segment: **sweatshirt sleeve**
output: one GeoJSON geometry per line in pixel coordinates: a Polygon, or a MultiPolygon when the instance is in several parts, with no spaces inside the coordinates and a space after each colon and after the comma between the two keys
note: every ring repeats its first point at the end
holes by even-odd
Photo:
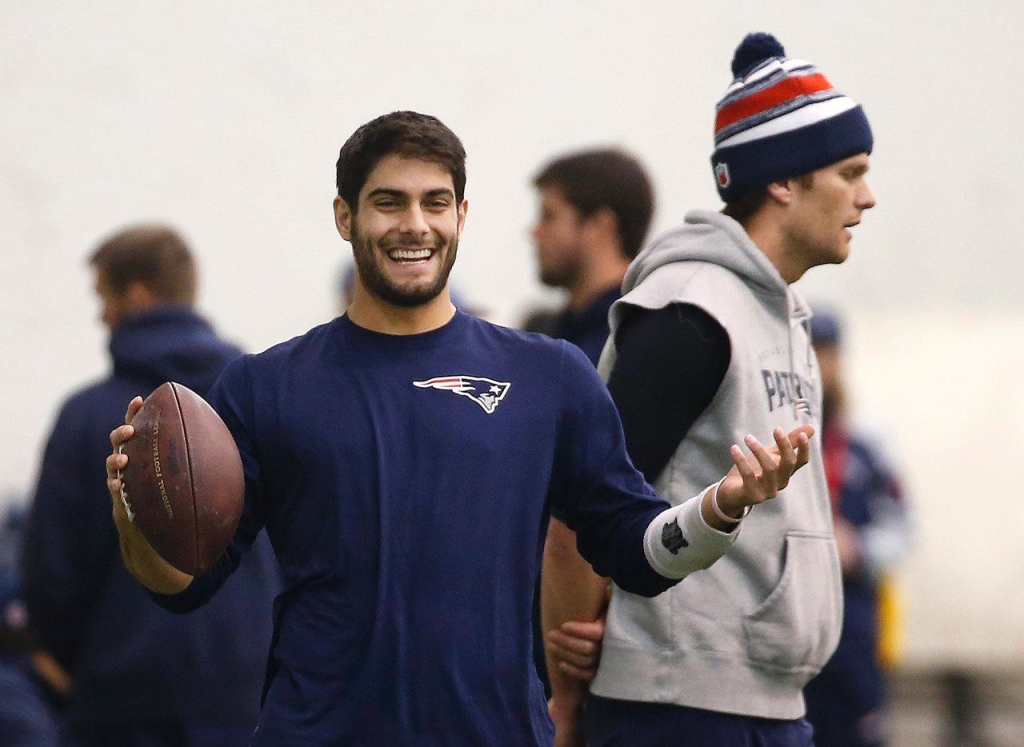
{"type": "Polygon", "coordinates": [[[229,546],[217,561],[203,573],[195,577],[187,589],[177,595],[163,595],[150,592],[150,596],[162,607],[176,613],[189,612],[205,605],[238,567],[243,553],[251,547],[264,522],[259,509],[260,482],[260,468],[253,429],[254,401],[251,376],[248,370],[250,356],[244,356],[230,363],[207,396],[207,401],[224,421],[235,440],[241,458],[245,480],[245,498],[239,525],[229,546]]]}

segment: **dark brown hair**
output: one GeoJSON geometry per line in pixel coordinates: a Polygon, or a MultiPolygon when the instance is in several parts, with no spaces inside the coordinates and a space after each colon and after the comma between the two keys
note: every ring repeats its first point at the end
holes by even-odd
{"type": "MultiPolygon", "coordinates": [[[[745,227],[749,220],[764,204],[768,197],[767,186],[746,192],[727,202],[721,212],[725,215],[732,218],[745,227]]],[[[813,172],[790,178],[790,181],[794,181],[803,189],[810,189],[813,184],[813,172]]]]}
{"type": "Polygon", "coordinates": [[[464,197],[466,180],[465,149],[456,134],[435,117],[410,111],[399,111],[381,116],[359,127],[342,146],[336,166],[336,185],[338,193],[354,214],[357,210],[359,194],[370,173],[380,160],[391,154],[438,163],[452,175],[456,200],[461,203],[464,197]]]}
{"type": "Polygon", "coordinates": [[[619,149],[593,149],[568,154],[558,158],[546,165],[534,179],[535,186],[541,188],[554,186],[561,190],[566,200],[587,218],[603,208],[610,209],[617,217],[619,236],[623,252],[630,260],[638,254],[646,236],[654,210],[654,195],[652,185],[645,169],[637,158],[619,149]]]}
{"type": "Polygon", "coordinates": [[[179,233],[167,226],[155,224],[130,226],[106,238],[90,257],[89,262],[102,276],[112,292],[123,295],[134,281],[141,283],[160,301],[192,304],[195,300],[197,285],[197,273],[194,259],[188,245],[179,233]]]}
{"type": "Polygon", "coordinates": [[[767,188],[762,187],[752,191],[746,192],[727,202],[721,212],[745,226],[747,222],[764,204],[768,196],[767,188]]]}

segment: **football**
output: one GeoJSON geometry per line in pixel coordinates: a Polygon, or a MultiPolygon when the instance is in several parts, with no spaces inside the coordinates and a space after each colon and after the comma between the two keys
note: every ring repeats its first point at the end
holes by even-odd
{"type": "Polygon", "coordinates": [[[131,422],[136,432],[120,449],[129,459],[122,473],[122,500],[129,516],[153,548],[173,567],[192,575],[201,573],[220,557],[232,539],[240,518],[244,497],[244,477],[239,453],[228,428],[209,404],[197,394],[181,384],[168,381],[151,393],[131,422]]]}

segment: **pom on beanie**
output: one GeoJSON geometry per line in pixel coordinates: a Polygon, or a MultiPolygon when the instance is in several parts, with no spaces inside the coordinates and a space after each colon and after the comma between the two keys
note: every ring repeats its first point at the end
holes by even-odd
{"type": "Polygon", "coordinates": [[[737,48],[731,65],[734,80],[716,106],[715,147],[711,160],[719,194],[726,202],[774,182],[802,175],[860,153],[871,153],[874,138],[862,107],[833,87],[817,67],[802,60],[787,58],[782,44],[770,33],[749,33],[737,48]]]}
{"type": "Polygon", "coordinates": [[[784,47],[773,35],[762,32],[749,33],[737,48],[731,65],[731,69],[735,79],[742,77],[747,71],[766,60],[776,57],[785,57],[784,47]]]}

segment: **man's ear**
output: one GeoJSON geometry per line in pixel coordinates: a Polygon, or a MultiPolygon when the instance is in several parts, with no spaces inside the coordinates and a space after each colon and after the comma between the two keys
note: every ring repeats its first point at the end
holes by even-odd
{"type": "Polygon", "coordinates": [[[138,313],[150,310],[159,305],[159,301],[149,288],[141,282],[137,281],[132,281],[124,292],[123,297],[126,309],[132,313],[138,313]]]}
{"type": "Polygon", "coordinates": [[[769,183],[766,188],[767,192],[770,198],[783,205],[789,205],[793,198],[793,193],[792,184],[790,180],[769,183]]]}
{"type": "Polygon", "coordinates": [[[458,217],[458,236],[461,238],[469,206],[468,200],[464,199],[458,207],[457,213],[458,217]]]}
{"type": "Polygon", "coordinates": [[[351,242],[353,214],[347,202],[339,196],[336,196],[333,203],[336,228],[343,239],[351,242]]]}
{"type": "Polygon", "coordinates": [[[618,217],[614,211],[608,207],[601,207],[590,216],[584,220],[590,223],[604,233],[617,239],[619,235],[619,222],[618,217]]]}

